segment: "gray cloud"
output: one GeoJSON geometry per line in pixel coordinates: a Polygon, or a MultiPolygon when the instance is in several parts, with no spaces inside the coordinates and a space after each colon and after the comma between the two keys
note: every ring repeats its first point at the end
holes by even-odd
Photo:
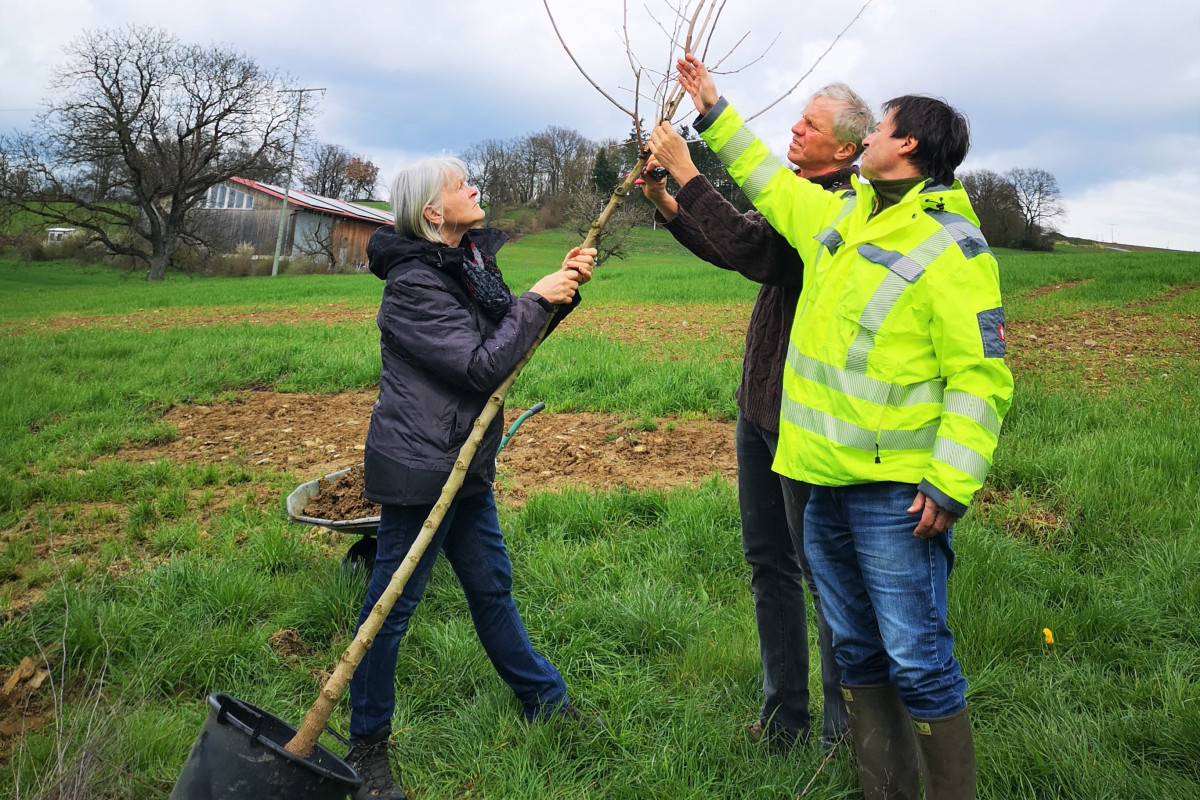
{"type": "MultiPolygon", "coordinates": [[[[1038,166],[1055,172],[1073,206],[1066,231],[1094,237],[1082,221],[1110,217],[1128,241],[1199,248],[1189,221],[1200,217],[1200,192],[1148,193],[1131,202],[1129,188],[1150,177],[1183,187],[1200,184],[1200,51],[1200,5],[1193,0],[1159,0],[1134,6],[1114,0],[924,0],[877,0],[798,92],[753,124],[781,152],[806,94],[829,81],[846,80],[874,103],[912,91],[944,96],[971,118],[974,144],[967,167],[1038,166]]],[[[437,4],[391,3],[331,18],[327,6],[310,0],[251,4],[230,0],[180,7],[140,0],[62,0],[52,18],[33,0],[14,0],[0,32],[0,128],[27,125],[67,41],[89,27],[135,23],[157,24],[190,41],[229,43],[308,86],[327,86],[318,135],[375,159],[387,171],[425,153],[460,150],[484,138],[512,138],[553,124],[577,129],[593,138],[617,137],[628,131],[628,120],[590,88],[562,51],[539,2],[498,3],[470,0],[437,4]]],[[[801,4],[779,0],[744,0],[726,7],[714,53],[749,31],[741,60],[757,55],[778,32],[781,37],[761,62],[739,74],[721,76],[718,85],[741,110],[756,110],[777,97],[806,70],[861,6],[853,0],[801,4]]],[[[621,4],[550,1],[565,36],[592,78],[625,102],[632,83],[625,54],[618,42],[621,4]]],[[[662,69],[666,60],[659,29],[631,6],[631,34],[648,70],[662,69]]]]}

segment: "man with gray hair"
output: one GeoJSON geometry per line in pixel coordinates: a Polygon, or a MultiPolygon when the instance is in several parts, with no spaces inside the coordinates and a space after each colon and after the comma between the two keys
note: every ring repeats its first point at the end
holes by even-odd
{"type": "MultiPolygon", "coordinates": [[[[742,380],[737,392],[738,416],[735,436],[739,471],[738,489],[744,555],[750,567],[762,666],[764,701],[757,720],[746,729],[750,738],[783,749],[808,740],[811,729],[808,686],[809,658],[804,585],[809,587],[817,620],[824,708],[821,736],[824,749],[833,748],[849,726],[840,688],[840,672],[833,658],[832,639],[803,549],[803,517],[810,486],[789,480],[771,470],[779,432],[783,368],[801,284],[803,266],[797,251],[756,210],[743,214],[723,198],[695,167],[683,138],[666,122],[651,134],[652,158],[648,164],[642,192],[656,206],[658,218],[689,251],[720,268],[733,270],[762,285],[747,328],[742,380]],[[675,197],[668,195],[664,179],[653,178],[652,168],[663,166],[682,187],[675,197]]],[[[875,127],[874,116],[865,101],[844,84],[836,83],[815,92],[794,127],[788,157],[799,175],[833,192],[849,188],[864,137],[875,127]]]]}

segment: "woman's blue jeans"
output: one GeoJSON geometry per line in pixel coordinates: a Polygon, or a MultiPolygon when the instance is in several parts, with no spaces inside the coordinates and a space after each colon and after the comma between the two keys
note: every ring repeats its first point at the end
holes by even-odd
{"type": "Polygon", "coordinates": [[[917,494],[916,485],[887,482],[837,487],[813,487],[805,515],[805,547],[827,619],[832,628],[836,659],[842,670],[843,682],[851,686],[893,683],[911,714],[921,720],[948,717],[965,707],[966,682],[953,652],[953,636],[947,625],[947,580],[953,565],[952,529],[928,540],[913,536],[919,515],[906,513],[917,494]]]}
{"type": "MultiPolygon", "coordinates": [[[[389,724],[395,707],[395,675],[399,646],[424,590],[439,552],[445,553],[463,589],[478,638],[499,675],[517,695],[527,719],[539,719],[569,702],[561,674],[547,659],[534,650],[513,599],[511,563],[500,531],[493,493],[488,491],[455,500],[351,680],[351,737],[364,737],[389,724]]],[[[382,594],[419,533],[431,506],[382,506],[375,567],[359,619],[360,627],[382,594]]]]}

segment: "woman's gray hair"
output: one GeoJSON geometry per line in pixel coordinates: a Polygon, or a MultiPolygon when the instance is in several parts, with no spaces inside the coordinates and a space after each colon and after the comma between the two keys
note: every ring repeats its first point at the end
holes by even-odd
{"type": "Polygon", "coordinates": [[[838,142],[850,142],[856,145],[855,156],[846,163],[853,163],[861,154],[863,150],[862,140],[874,130],[876,122],[873,112],[865,100],[844,83],[839,82],[828,85],[814,93],[810,101],[817,98],[827,98],[843,106],[835,113],[833,123],[833,133],[838,142]]]}
{"type": "Polygon", "coordinates": [[[465,181],[467,173],[466,165],[459,158],[440,156],[425,159],[400,171],[391,184],[391,203],[395,221],[395,229],[399,234],[424,239],[436,243],[442,243],[439,227],[428,220],[423,213],[426,207],[440,208],[440,200],[443,190],[454,176],[461,176],[465,181]]]}

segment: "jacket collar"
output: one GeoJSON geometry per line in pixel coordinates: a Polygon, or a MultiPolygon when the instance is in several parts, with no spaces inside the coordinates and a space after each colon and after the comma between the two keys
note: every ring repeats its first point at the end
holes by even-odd
{"type": "Polygon", "coordinates": [[[393,226],[382,226],[373,233],[367,247],[368,261],[371,272],[381,279],[386,279],[391,269],[403,262],[414,259],[457,276],[472,243],[486,256],[493,257],[508,239],[506,234],[495,228],[472,229],[465,234],[458,247],[450,247],[444,244],[398,234],[393,226]]]}
{"type": "MultiPolygon", "coordinates": [[[[962,216],[978,227],[978,218],[973,209],[961,181],[955,180],[950,187],[937,183],[931,178],[912,188],[898,204],[880,213],[872,222],[882,219],[911,215],[914,205],[924,211],[944,211],[962,216]],[[909,209],[906,211],[897,211],[897,209],[909,209]]],[[[855,214],[861,214],[863,219],[867,217],[874,204],[874,189],[857,174],[851,177],[851,184],[859,199],[855,214]]]]}

